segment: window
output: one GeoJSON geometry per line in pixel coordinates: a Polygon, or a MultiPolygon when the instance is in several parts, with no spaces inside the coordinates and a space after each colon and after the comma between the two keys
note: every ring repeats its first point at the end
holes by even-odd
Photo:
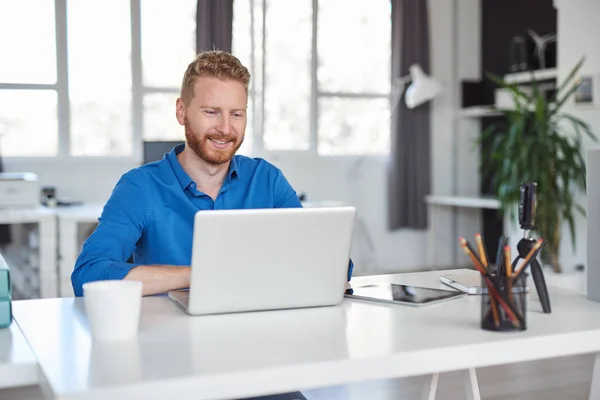
{"type": "Polygon", "coordinates": [[[54,16],[54,2],[44,0],[24,0],[15,2],[7,1],[0,6],[0,47],[2,58],[0,69],[0,153],[4,156],[52,156],[58,153],[58,94],[56,60],[55,20],[47,16],[54,16]]]}
{"type": "Polygon", "coordinates": [[[133,141],[132,132],[132,116],[131,31],[130,3],[119,0],[90,1],[86,0],[67,0],[68,89],[70,116],[70,154],[77,156],[123,156],[131,154],[133,141]],[[107,29],[107,21],[110,21],[110,29],[107,29]]]}
{"type": "MultiPolygon", "coordinates": [[[[0,155],[29,157],[76,156],[139,156],[141,140],[183,140],[184,132],[175,117],[175,105],[184,71],[195,55],[196,0],[22,0],[0,2],[0,37],[12,39],[0,41],[0,54],[4,55],[0,75],[0,155]]],[[[362,0],[234,0],[233,51],[251,71],[246,137],[240,153],[248,153],[252,150],[313,152],[323,155],[357,155],[386,153],[388,148],[389,120],[391,8],[389,0],[372,0],[368,5],[362,0]]]]}
{"type": "Polygon", "coordinates": [[[391,5],[389,0],[374,0],[367,5],[361,0],[348,0],[341,3],[337,0],[234,0],[234,13],[233,52],[250,68],[253,77],[250,105],[256,147],[269,151],[290,150],[302,151],[310,150],[322,155],[358,155],[387,153],[389,146],[390,116],[389,101],[390,89],[391,5]],[[340,6],[345,17],[340,17],[340,6]]]}
{"type": "Polygon", "coordinates": [[[185,70],[195,56],[196,0],[179,0],[175,1],[159,0],[141,0],[141,42],[143,110],[143,140],[184,140],[184,129],[177,121],[175,115],[175,105],[180,93],[180,87],[185,70]]]}

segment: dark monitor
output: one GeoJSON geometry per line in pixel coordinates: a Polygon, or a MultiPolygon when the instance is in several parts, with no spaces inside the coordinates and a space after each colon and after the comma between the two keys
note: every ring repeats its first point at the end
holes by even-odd
{"type": "Polygon", "coordinates": [[[143,141],[143,164],[145,164],[163,159],[165,153],[169,153],[174,146],[185,143],[184,141],[143,141]]]}

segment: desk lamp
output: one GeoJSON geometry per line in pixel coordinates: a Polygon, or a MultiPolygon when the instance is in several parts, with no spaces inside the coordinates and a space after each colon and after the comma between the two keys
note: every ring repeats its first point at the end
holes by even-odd
{"type": "Polygon", "coordinates": [[[435,98],[443,92],[442,84],[435,79],[427,75],[417,63],[410,66],[410,74],[397,79],[394,83],[395,88],[392,94],[392,115],[397,106],[404,90],[405,85],[410,82],[405,94],[405,102],[408,108],[412,109],[435,98]]]}

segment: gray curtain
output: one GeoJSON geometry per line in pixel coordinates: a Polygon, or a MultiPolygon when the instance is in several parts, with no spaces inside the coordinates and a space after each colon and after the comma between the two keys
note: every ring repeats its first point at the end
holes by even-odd
{"type": "MultiPolygon", "coordinates": [[[[424,197],[430,193],[430,139],[429,102],[410,110],[406,106],[403,95],[392,117],[390,162],[388,173],[388,226],[391,231],[402,228],[427,229],[427,209],[424,197]]],[[[410,65],[416,63],[420,65],[425,73],[429,74],[429,35],[427,1],[423,0],[392,0],[392,79],[408,75],[410,65]]]]}
{"type": "Polygon", "coordinates": [[[197,24],[196,35],[196,49],[197,53],[207,50],[219,50],[231,52],[232,42],[233,0],[198,0],[196,20],[197,24]]]}

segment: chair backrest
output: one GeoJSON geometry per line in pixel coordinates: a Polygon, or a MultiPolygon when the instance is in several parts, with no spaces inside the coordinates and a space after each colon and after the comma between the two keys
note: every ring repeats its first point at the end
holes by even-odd
{"type": "Polygon", "coordinates": [[[186,143],[183,141],[143,141],[143,164],[161,160],[163,158],[164,154],[169,152],[174,147],[180,144],[186,143]]]}

